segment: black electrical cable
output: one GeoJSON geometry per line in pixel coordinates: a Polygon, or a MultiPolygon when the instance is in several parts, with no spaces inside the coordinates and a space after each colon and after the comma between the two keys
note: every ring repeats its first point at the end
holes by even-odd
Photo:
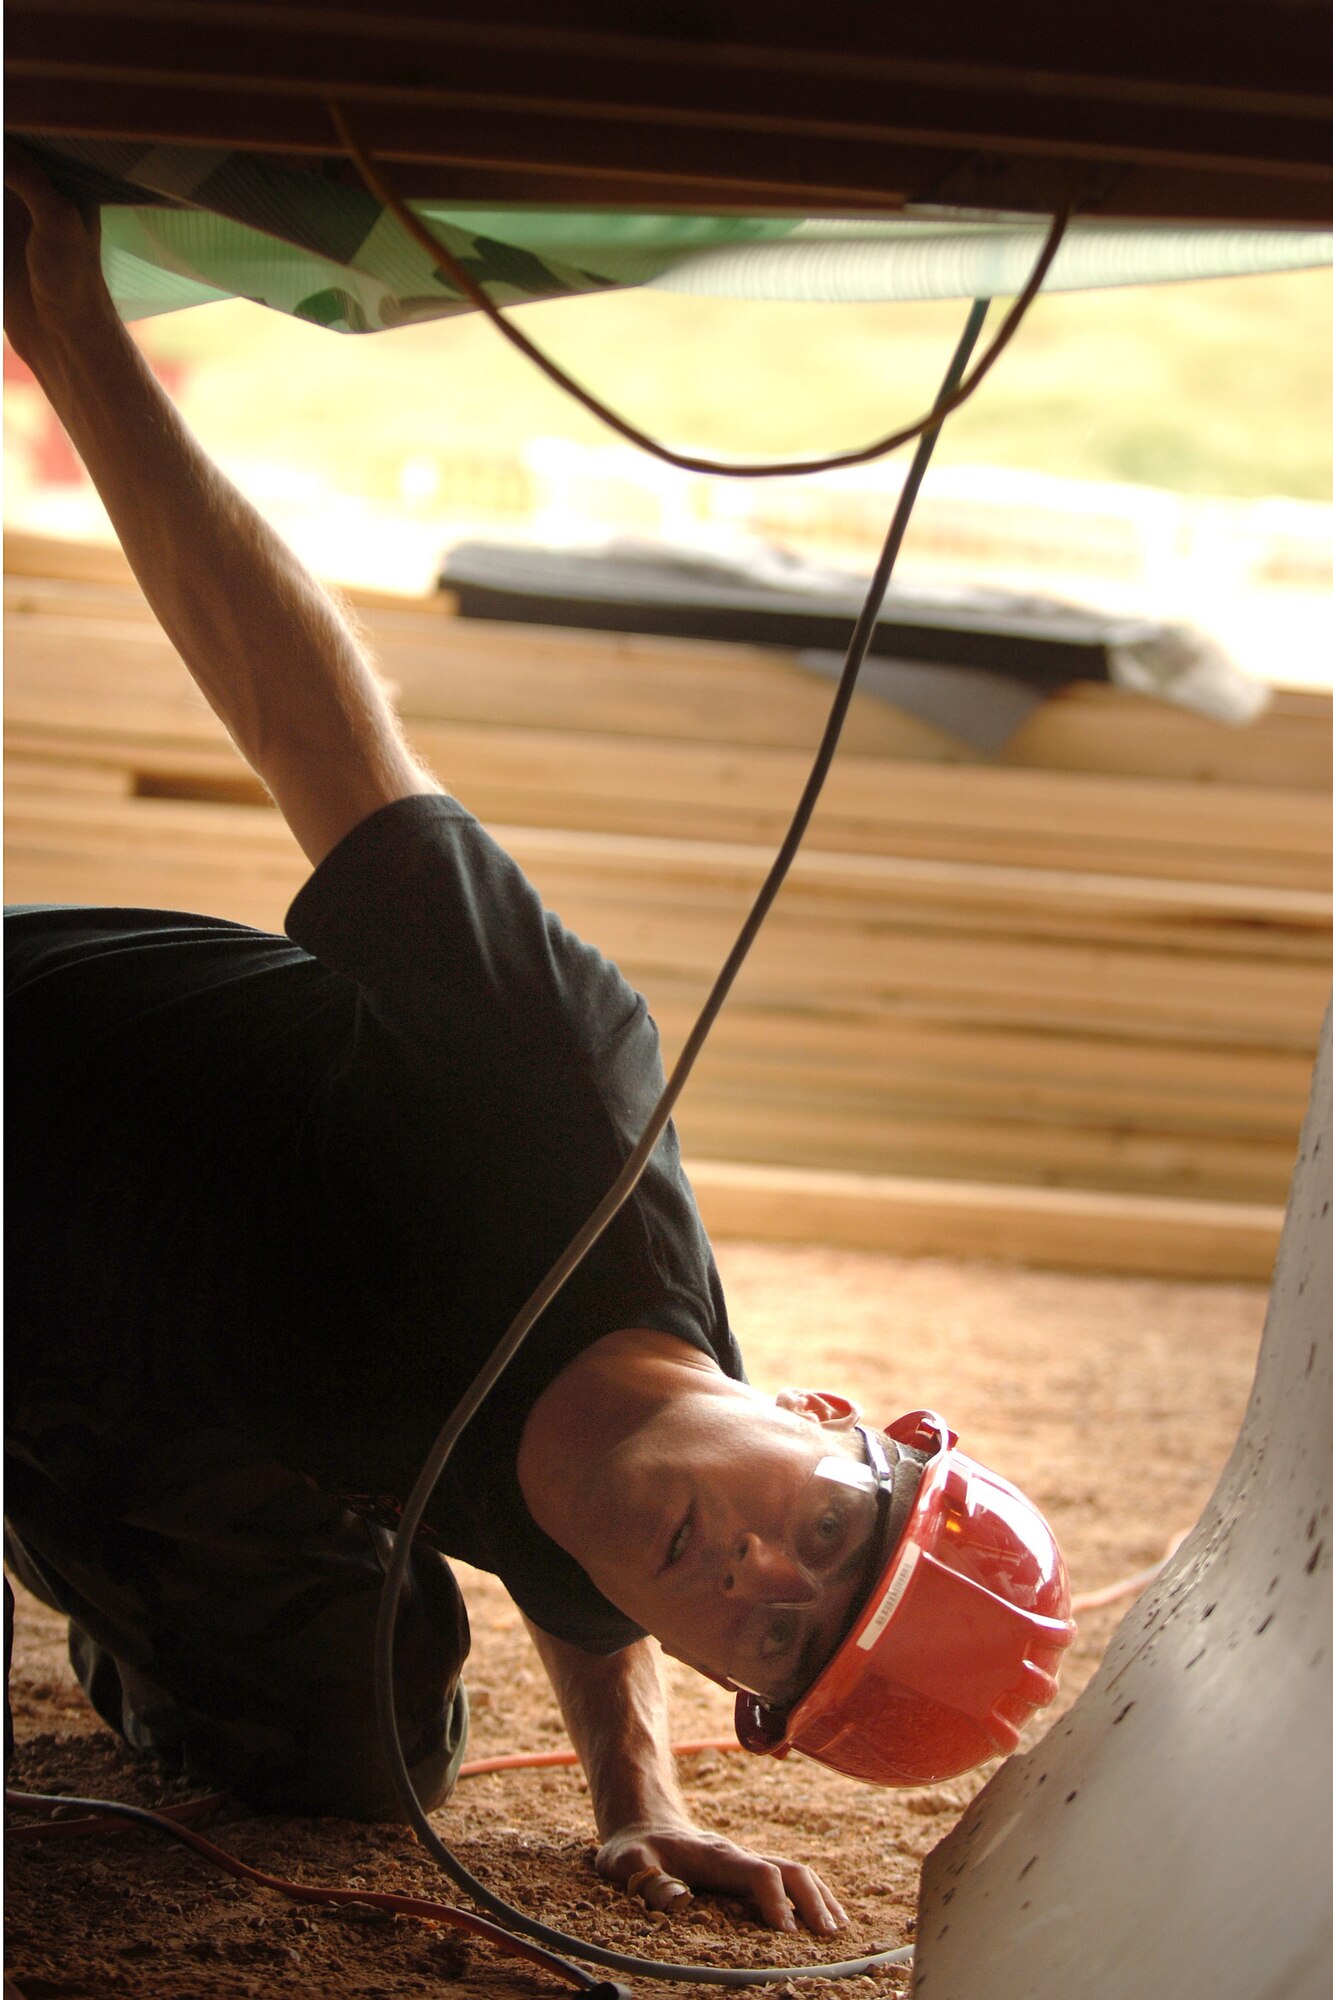
{"type": "Polygon", "coordinates": [[[920,438],[851,639],[824,733],[790,826],[749,913],[639,1139],[612,1187],[522,1308],[441,1429],[402,1512],[382,1592],[375,1642],[376,1704],[383,1744],[399,1801],[418,1838],[445,1871],[485,1909],[528,1937],[611,1969],[672,1981],[740,1986],[812,1977],[847,1977],[911,1959],[911,1947],[877,1952],[858,1959],[821,1965],[744,1968],[674,1965],[605,1950],[547,1926],[508,1905],[471,1874],[439,1839],[416,1795],[399,1740],[394,1693],[394,1640],[398,1606],[414,1535],[431,1496],[458,1439],[539,1317],[630,1196],[643,1173],[712,1026],[795,857],[828,774],[870,639],[938,433],[982,327],[990,301],[977,299],[973,304],[935,403],[935,420],[920,438]]]}

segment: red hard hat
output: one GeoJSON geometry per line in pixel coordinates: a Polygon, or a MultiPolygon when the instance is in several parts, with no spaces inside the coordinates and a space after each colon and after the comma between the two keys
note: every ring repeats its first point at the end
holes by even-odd
{"type": "MultiPolygon", "coordinates": [[[[753,1752],[785,1757],[793,1748],[854,1778],[883,1785],[913,1785],[944,1780],[1015,1748],[1027,1717],[1053,1698],[1062,1651],[1074,1636],[1068,1574],[1044,1516],[1014,1486],[955,1448],[957,1440],[936,1413],[918,1410],[894,1422],[886,1436],[926,1458],[911,1511],[846,1635],[805,1693],[785,1711],[746,1691],[738,1694],[735,1721],[741,1744],[753,1752]]],[[[864,1432],[870,1455],[886,1481],[889,1465],[878,1438],[864,1432]]]]}

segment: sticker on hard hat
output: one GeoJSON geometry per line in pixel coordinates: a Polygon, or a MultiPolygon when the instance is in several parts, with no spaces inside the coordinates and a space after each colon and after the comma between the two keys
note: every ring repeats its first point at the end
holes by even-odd
{"type": "Polygon", "coordinates": [[[856,1642],[859,1648],[868,1650],[874,1646],[900,1603],[922,1551],[920,1544],[914,1541],[909,1544],[891,1577],[887,1588],[867,1626],[859,1635],[856,1642]]]}

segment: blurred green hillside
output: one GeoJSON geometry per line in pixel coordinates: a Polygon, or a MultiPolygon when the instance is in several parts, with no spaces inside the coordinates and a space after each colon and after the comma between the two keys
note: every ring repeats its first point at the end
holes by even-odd
{"type": "MultiPolygon", "coordinates": [[[[939,462],[1010,466],[1079,479],[1136,483],[1192,493],[1333,500],[1333,271],[1043,298],[976,398],[944,428],[939,462]]],[[[609,402],[664,439],[730,454],[812,453],[862,443],[927,407],[965,313],[962,304],[842,306],[732,304],[638,291],[525,307],[522,327],[609,402]]],[[[367,337],[340,336],[237,301],[144,323],[141,336],[151,352],[189,365],[188,413],[211,447],[230,456],[285,460],[371,498],[396,492],[403,460],[437,446],[516,447],[538,435],[608,443],[611,436],[551,387],[476,316],[367,337]]]]}

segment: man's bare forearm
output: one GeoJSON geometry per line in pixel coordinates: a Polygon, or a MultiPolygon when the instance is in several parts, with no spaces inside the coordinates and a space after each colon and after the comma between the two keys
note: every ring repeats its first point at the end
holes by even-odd
{"type": "Polygon", "coordinates": [[[689,1819],[670,1749],[667,1699],[654,1646],[645,1640],[607,1657],[592,1656],[547,1634],[525,1621],[553,1686],[567,1730],[587,1777],[598,1830],[604,1840],[627,1826],[689,1819]]]}
{"type": "Polygon", "coordinates": [[[268,785],[306,853],[316,862],[356,822],[390,799],[435,788],[406,745],[382,690],[348,622],[276,534],[212,463],[161,389],[119,319],[100,279],[92,236],[81,267],[77,220],[38,191],[27,255],[33,282],[19,302],[16,344],[46,392],[100,493],[124,551],[160,623],[243,754],[268,785]]]}
{"type": "Polygon", "coordinates": [[[800,1919],[819,1934],[833,1934],[847,1919],[835,1896],[807,1866],[751,1850],[695,1824],[683,1797],[670,1748],[666,1694],[655,1649],[645,1641],[606,1658],[591,1657],[547,1635],[528,1622],[528,1628],[553,1684],[569,1734],[586,1772],[602,1845],[597,1856],[598,1872],[638,1893],[651,1910],[668,1911],[681,1906],[693,1889],[705,1888],[752,1897],[765,1922],[790,1931],[800,1919]]]}

